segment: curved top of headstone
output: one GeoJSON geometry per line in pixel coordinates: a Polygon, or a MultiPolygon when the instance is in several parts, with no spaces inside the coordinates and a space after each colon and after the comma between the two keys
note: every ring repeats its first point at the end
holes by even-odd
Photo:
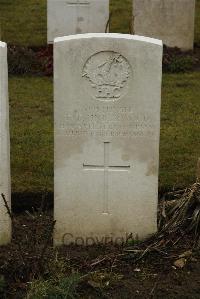
{"type": "Polygon", "coordinates": [[[0,40],[0,47],[5,48],[6,47],[6,43],[5,42],[1,42],[0,40]]]}
{"type": "Polygon", "coordinates": [[[113,33],[89,33],[85,34],[80,34],[58,37],[54,39],[54,43],[57,43],[66,41],[82,39],[97,38],[103,38],[118,39],[122,39],[138,41],[149,43],[161,46],[163,45],[162,41],[158,39],[152,38],[136,35],[125,34],[113,33]]]}

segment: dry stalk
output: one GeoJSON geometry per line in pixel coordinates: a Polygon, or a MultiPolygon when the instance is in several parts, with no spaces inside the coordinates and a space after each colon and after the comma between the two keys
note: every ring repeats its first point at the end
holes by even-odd
{"type": "Polygon", "coordinates": [[[108,33],[108,29],[110,25],[112,16],[112,13],[110,13],[109,16],[109,18],[106,24],[105,31],[105,33],[108,33]]]}
{"type": "MultiPolygon", "coordinates": [[[[159,225],[160,225],[158,233],[151,238],[145,241],[138,246],[142,248],[142,252],[135,255],[139,257],[135,260],[141,260],[144,256],[150,252],[156,251],[160,253],[165,254],[165,250],[167,246],[174,246],[187,234],[192,233],[194,237],[194,246],[199,243],[200,237],[200,183],[197,182],[183,192],[181,191],[181,196],[178,200],[168,201],[164,201],[160,206],[159,217],[160,215],[159,225]]],[[[129,253],[134,252],[134,249],[139,249],[135,246],[124,251],[129,253]]]]}
{"type": "Polygon", "coordinates": [[[11,220],[12,222],[14,218],[10,208],[4,194],[2,193],[1,192],[1,196],[3,200],[4,204],[4,205],[11,220]]]}

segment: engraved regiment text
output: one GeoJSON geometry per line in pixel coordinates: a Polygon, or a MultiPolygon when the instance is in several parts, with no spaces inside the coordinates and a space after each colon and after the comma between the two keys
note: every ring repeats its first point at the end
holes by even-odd
{"type": "Polygon", "coordinates": [[[156,125],[151,118],[149,113],[135,111],[130,107],[121,107],[99,106],[86,106],[85,108],[79,109],[74,110],[63,115],[63,120],[56,125],[60,132],[60,134],[73,137],[79,136],[110,137],[147,137],[151,138],[154,136],[155,132],[156,125]]]}

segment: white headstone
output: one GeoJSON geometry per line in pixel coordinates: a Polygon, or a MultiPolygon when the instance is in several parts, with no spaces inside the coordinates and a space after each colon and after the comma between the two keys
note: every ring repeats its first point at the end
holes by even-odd
{"type": "Polygon", "coordinates": [[[0,205],[0,245],[6,244],[10,242],[11,236],[11,222],[1,196],[2,192],[4,195],[9,206],[10,204],[10,152],[9,129],[9,119],[8,86],[8,81],[7,58],[7,48],[6,43],[0,42],[0,146],[0,205]]]}
{"type": "Polygon", "coordinates": [[[84,34],[55,39],[54,49],[55,73],[55,197],[55,215],[56,225],[54,241],[55,245],[66,244],[70,242],[82,244],[100,242],[105,243],[110,241],[117,242],[131,234],[142,239],[155,232],[157,228],[157,205],[159,146],[162,61],[162,42],[158,40],[136,36],[119,34],[84,34]]]}
{"type": "Polygon", "coordinates": [[[147,36],[160,39],[164,42],[163,43],[170,47],[177,47],[183,50],[193,49],[194,37],[194,30],[195,8],[195,0],[133,0],[134,29],[135,34],[147,36]]]}
{"type": "Polygon", "coordinates": [[[54,38],[68,35],[84,33],[104,33],[106,29],[109,18],[109,0],[48,0],[48,43],[53,43],[54,38]]]}

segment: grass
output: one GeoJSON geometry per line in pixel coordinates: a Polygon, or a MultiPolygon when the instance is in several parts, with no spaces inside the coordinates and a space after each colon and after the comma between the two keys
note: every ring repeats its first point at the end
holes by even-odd
{"type": "MultiPolygon", "coordinates": [[[[39,46],[47,44],[47,13],[46,0],[0,0],[0,26],[1,32],[0,36],[2,40],[7,42],[11,44],[35,46],[39,46]]],[[[112,14],[111,22],[110,27],[110,32],[129,33],[129,29],[131,21],[132,7],[132,0],[110,0],[110,10],[112,14]]],[[[196,0],[196,11],[195,42],[200,44],[200,0],[196,0]]]]}
{"type": "Polygon", "coordinates": [[[48,78],[30,78],[16,77],[10,79],[10,86],[9,90],[10,96],[10,112],[11,142],[11,158],[12,180],[12,192],[41,192],[46,189],[52,192],[53,188],[53,103],[52,88],[53,90],[52,80],[48,78]]]}
{"type": "Polygon", "coordinates": [[[200,140],[199,136],[200,110],[199,100],[200,88],[200,72],[195,73],[181,74],[170,74],[164,75],[163,80],[162,102],[161,121],[161,132],[160,155],[160,188],[162,189],[179,188],[184,187],[190,183],[194,182],[195,178],[197,159],[199,156],[200,140]]]}
{"type": "MultiPolygon", "coordinates": [[[[22,77],[14,77],[10,79],[10,100],[11,146],[12,186],[13,192],[34,192],[53,191],[53,94],[53,84],[51,78],[22,77]]],[[[163,80],[162,102],[161,123],[160,167],[160,189],[182,188],[195,181],[195,171],[197,159],[199,156],[200,140],[199,135],[200,111],[199,99],[200,89],[200,72],[195,73],[181,74],[165,74],[163,80]]]]}
{"type": "Polygon", "coordinates": [[[62,275],[64,276],[59,275],[59,276],[56,280],[55,278],[55,272],[51,280],[44,280],[40,279],[32,282],[30,285],[30,289],[27,296],[28,299],[39,299],[43,298],[56,299],[74,299],[79,297],[80,298],[77,293],[76,288],[78,288],[78,284],[80,283],[80,278],[78,274],[71,274],[70,276],[62,275]]]}
{"type": "Polygon", "coordinates": [[[0,19],[1,35],[1,39],[11,44],[22,45],[38,46],[46,44],[47,40],[47,26],[46,5],[47,1],[45,0],[0,0],[0,19]]]}
{"type": "Polygon", "coordinates": [[[123,33],[130,33],[130,29],[132,18],[132,0],[110,0],[110,9],[112,16],[110,22],[110,32],[123,33]]]}

